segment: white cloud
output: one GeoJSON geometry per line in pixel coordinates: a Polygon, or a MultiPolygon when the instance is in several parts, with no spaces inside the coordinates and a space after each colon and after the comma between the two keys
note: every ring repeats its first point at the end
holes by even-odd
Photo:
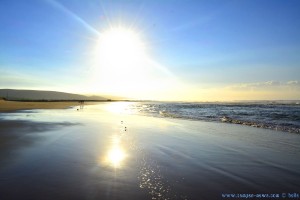
{"type": "Polygon", "coordinates": [[[300,86],[300,81],[294,80],[293,81],[289,81],[288,80],[287,85],[300,86]]]}
{"type": "Polygon", "coordinates": [[[226,89],[237,90],[269,90],[288,89],[300,89],[300,81],[296,80],[292,80],[290,81],[285,82],[275,81],[257,82],[253,83],[241,83],[233,85],[226,87],[226,89]]]}

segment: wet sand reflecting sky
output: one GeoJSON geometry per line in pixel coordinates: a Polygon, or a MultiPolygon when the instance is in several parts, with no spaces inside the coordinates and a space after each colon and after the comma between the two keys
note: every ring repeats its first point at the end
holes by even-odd
{"type": "Polygon", "coordinates": [[[299,192],[300,184],[300,139],[299,135],[228,124],[158,118],[130,115],[123,111],[127,104],[104,103],[97,106],[89,106],[79,112],[75,109],[63,110],[41,110],[34,112],[25,112],[0,114],[1,119],[0,162],[0,199],[154,199],[221,199],[221,193],[270,193],[299,192]]]}

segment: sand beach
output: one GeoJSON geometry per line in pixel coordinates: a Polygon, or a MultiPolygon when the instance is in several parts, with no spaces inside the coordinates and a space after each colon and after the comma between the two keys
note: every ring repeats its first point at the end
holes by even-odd
{"type": "Polygon", "coordinates": [[[234,194],[280,194],[292,192],[299,192],[300,169],[300,138],[298,134],[254,128],[240,125],[165,118],[160,118],[132,115],[119,109],[124,107],[125,102],[107,103],[87,106],[78,112],[76,108],[59,109],[24,110],[0,114],[0,199],[131,199],[229,199],[223,195],[234,194]]]}

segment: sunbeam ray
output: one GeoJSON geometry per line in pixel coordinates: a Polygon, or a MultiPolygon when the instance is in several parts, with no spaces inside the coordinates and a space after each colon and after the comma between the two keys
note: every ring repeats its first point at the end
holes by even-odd
{"type": "Polygon", "coordinates": [[[57,9],[63,12],[63,13],[67,15],[71,18],[76,21],[83,26],[92,33],[98,35],[100,35],[100,33],[93,27],[85,21],[80,17],[70,10],[60,3],[55,0],[44,0],[47,2],[52,6],[57,9]]]}

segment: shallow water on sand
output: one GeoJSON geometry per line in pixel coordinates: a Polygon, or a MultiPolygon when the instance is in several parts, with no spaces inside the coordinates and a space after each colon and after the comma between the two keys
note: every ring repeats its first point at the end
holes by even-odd
{"type": "Polygon", "coordinates": [[[39,110],[0,114],[0,199],[150,199],[222,199],[222,194],[261,194],[300,193],[300,135],[237,125],[176,119],[164,119],[132,115],[128,113],[120,112],[127,103],[104,103],[96,106],[87,106],[78,112],[76,108],[65,110],[39,110]]]}

